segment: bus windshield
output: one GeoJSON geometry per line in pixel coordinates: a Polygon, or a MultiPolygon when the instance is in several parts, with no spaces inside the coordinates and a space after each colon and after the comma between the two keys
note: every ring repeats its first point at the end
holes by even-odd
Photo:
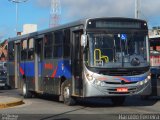
{"type": "Polygon", "coordinates": [[[147,63],[147,54],[146,45],[147,35],[139,34],[106,34],[94,33],[90,33],[88,34],[89,38],[88,52],[89,56],[88,65],[92,67],[104,67],[111,68],[124,67],[128,67],[141,66],[143,62],[144,63],[147,63]]]}

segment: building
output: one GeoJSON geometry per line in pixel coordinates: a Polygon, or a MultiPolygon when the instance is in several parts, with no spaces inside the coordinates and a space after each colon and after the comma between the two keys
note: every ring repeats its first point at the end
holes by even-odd
{"type": "Polygon", "coordinates": [[[157,67],[155,66],[159,67],[160,65],[160,27],[153,27],[152,31],[151,29],[149,33],[150,48],[150,62],[152,67],[157,67]]]}
{"type": "Polygon", "coordinates": [[[5,41],[0,44],[0,62],[4,62],[7,61],[8,55],[7,48],[8,50],[8,43],[6,39],[5,41]]]}
{"type": "Polygon", "coordinates": [[[30,33],[38,31],[37,30],[37,25],[35,24],[24,24],[23,27],[23,32],[20,34],[22,35],[30,33]]]}
{"type": "Polygon", "coordinates": [[[156,27],[154,27],[150,30],[149,31],[149,37],[160,36],[160,26],[156,27]]]}

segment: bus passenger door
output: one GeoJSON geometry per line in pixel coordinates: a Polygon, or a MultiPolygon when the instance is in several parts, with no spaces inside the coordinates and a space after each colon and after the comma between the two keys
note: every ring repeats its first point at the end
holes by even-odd
{"type": "Polygon", "coordinates": [[[43,36],[36,38],[35,41],[35,90],[41,92],[39,91],[43,91],[43,87],[42,76],[42,70],[43,60],[42,62],[43,58],[43,36]]]}
{"type": "Polygon", "coordinates": [[[22,84],[23,85],[21,78],[20,80],[20,75],[19,71],[21,70],[19,70],[20,62],[20,50],[21,52],[20,47],[20,43],[15,43],[15,88],[22,88],[22,84]]]}
{"type": "Polygon", "coordinates": [[[81,96],[83,92],[82,91],[83,86],[82,75],[82,69],[83,65],[81,64],[83,63],[82,59],[83,61],[82,57],[83,59],[82,54],[83,56],[80,42],[81,38],[82,33],[83,35],[83,30],[79,30],[81,31],[74,31],[73,34],[73,43],[72,58],[72,66],[73,78],[74,76],[73,81],[73,90],[75,95],[77,95],[81,96]]]}

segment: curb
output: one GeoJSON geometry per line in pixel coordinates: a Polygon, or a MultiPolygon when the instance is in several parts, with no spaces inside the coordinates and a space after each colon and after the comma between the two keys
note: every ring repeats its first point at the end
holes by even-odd
{"type": "Polygon", "coordinates": [[[0,109],[12,107],[24,104],[23,100],[20,99],[12,102],[3,103],[0,103],[0,109]]]}

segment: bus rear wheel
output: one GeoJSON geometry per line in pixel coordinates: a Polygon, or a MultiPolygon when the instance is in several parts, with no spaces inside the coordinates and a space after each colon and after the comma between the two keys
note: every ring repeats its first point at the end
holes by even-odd
{"type": "Polygon", "coordinates": [[[29,91],[26,83],[24,83],[23,86],[23,94],[24,98],[31,98],[32,97],[32,93],[29,91]]]}
{"type": "Polygon", "coordinates": [[[71,96],[71,84],[67,81],[66,81],[62,83],[62,89],[63,91],[62,92],[64,104],[71,106],[71,105],[75,105],[76,103],[75,99],[71,96]]]}
{"type": "Polygon", "coordinates": [[[116,97],[112,97],[111,100],[114,106],[115,105],[123,105],[124,101],[125,103],[125,98],[127,97],[123,96],[118,96],[116,97]]]}

